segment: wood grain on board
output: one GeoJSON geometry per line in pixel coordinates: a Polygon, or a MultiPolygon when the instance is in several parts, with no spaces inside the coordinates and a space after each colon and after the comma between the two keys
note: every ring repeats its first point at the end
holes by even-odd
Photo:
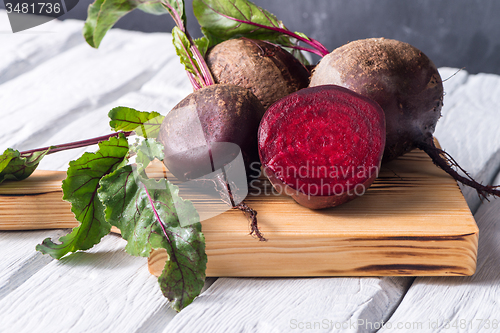
{"type": "MultiPolygon", "coordinates": [[[[415,151],[384,166],[377,180],[362,197],[341,206],[324,210],[310,210],[295,203],[290,197],[276,193],[267,180],[261,178],[259,184],[254,184],[245,202],[258,212],[258,223],[268,242],[261,242],[250,236],[248,220],[241,211],[231,210],[202,222],[208,258],[207,276],[368,276],[395,275],[401,276],[470,275],[475,272],[478,237],[478,227],[455,181],[435,166],[423,152],[415,151]]],[[[65,176],[64,172],[36,171],[33,176],[22,182],[11,182],[0,186],[0,229],[8,230],[73,227],[77,225],[67,203],[61,200],[60,183],[65,176]]],[[[165,251],[153,251],[149,261],[150,273],[159,275],[167,258],[165,251]]],[[[160,177],[167,173],[161,163],[150,165],[150,176],[160,177]]],[[[204,202],[209,206],[221,201],[214,197],[213,202],[204,202]]],[[[186,197],[196,202],[196,197],[186,197]]]]}

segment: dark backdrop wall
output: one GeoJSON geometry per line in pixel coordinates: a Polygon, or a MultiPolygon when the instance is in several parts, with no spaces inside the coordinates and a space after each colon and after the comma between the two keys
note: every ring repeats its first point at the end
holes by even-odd
{"type": "MultiPolygon", "coordinates": [[[[255,3],[275,14],[289,29],[303,32],[318,40],[331,50],[349,41],[371,37],[381,37],[392,38],[407,42],[419,48],[431,58],[437,66],[465,67],[471,73],[485,72],[500,74],[500,0],[307,0],[254,0],[255,3]]],[[[137,10],[127,15],[118,22],[117,27],[150,32],[159,31],[171,31],[173,24],[169,16],[155,16],[146,14],[137,10]]],[[[72,18],[85,19],[90,0],[81,0],[73,10],[66,14],[63,18],[72,18]]],[[[186,0],[188,21],[188,28],[192,35],[199,36],[200,31],[191,9],[191,0],[186,0]]]]}

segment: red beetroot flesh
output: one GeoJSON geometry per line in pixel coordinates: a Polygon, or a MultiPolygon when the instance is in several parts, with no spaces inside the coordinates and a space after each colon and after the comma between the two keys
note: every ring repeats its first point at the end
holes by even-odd
{"type": "Polygon", "coordinates": [[[300,204],[313,209],[332,207],[351,200],[363,193],[366,188],[370,186],[378,174],[385,143],[385,120],[383,111],[379,105],[370,99],[334,84],[303,89],[280,100],[271,106],[265,114],[260,124],[258,141],[260,158],[266,174],[278,192],[290,195],[300,204]]]}

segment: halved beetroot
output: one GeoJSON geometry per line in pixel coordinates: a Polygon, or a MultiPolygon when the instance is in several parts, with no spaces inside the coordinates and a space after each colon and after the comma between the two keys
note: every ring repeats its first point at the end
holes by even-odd
{"type": "Polygon", "coordinates": [[[362,195],[377,177],[385,144],[385,123],[384,112],[378,104],[370,99],[345,88],[333,85],[325,85],[300,90],[278,101],[267,110],[260,124],[258,136],[259,154],[265,173],[277,191],[291,196],[300,204],[311,209],[320,209],[339,205],[362,195]]]}

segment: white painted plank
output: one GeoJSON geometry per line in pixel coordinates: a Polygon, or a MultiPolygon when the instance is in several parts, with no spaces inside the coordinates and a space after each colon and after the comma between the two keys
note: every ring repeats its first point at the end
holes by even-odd
{"type": "MultiPolygon", "coordinates": [[[[190,82],[187,77],[184,67],[177,58],[171,60],[162,68],[161,68],[153,78],[143,85],[140,91],[141,94],[161,99],[164,96],[168,96],[169,100],[169,104],[159,104],[158,109],[165,110],[165,114],[174,106],[189,94],[193,92],[193,89],[190,82]],[[175,104],[172,105],[170,101],[175,101],[175,104]]],[[[171,52],[175,52],[172,46],[171,52]]],[[[155,102],[155,108],[157,102],[155,102]]]]}
{"type": "MultiPolygon", "coordinates": [[[[8,124],[0,134],[0,150],[10,147],[25,149],[33,148],[72,122],[76,122],[90,111],[113,102],[126,93],[139,90],[145,82],[149,81],[167,62],[176,58],[171,45],[171,38],[169,34],[147,34],[117,30],[111,30],[103,41],[101,46],[97,51],[84,43],[63,52],[24,74],[0,85],[0,116],[3,124],[8,124]]],[[[86,138],[85,133],[79,133],[82,139],[86,138]]]]}
{"type": "Polygon", "coordinates": [[[50,262],[51,258],[47,256],[43,257],[41,253],[36,252],[35,248],[37,244],[41,243],[46,237],[59,237],[65,233],[61,230],[53,230],[51,231],[15,232],[0,232],[0,265],[0,299],[1,299],[24,282],[24,280],[50,262]]]}
{"type": "MultiPolygon", "coordinates": [[[[442,111],[443,117],[438,121],[435,134],[444,150],[451,154],[459,164],[473,176],[477,181],[487,184],[491,183],[498,170],[500,163],[500,118],[498,111],[500,107],[500,76],[491,74],[468,75],[464,70],[444,83],[445,89],[444,106],[442,111]]],[[[462,190],[471,210],[475,213],[480,203],[476,190],[461,186],[462,190]]],[[[441,69],[441,74],[444,79],[451,76],[457,69],[441,69]]]]}
{"type": "Polygon", "coordinates": [[[10,30],[9,20],[5,11],[0,9],[0,43],[1,47],[0,78],[0,84],[12,79],[29,71],[55,56],[77,45],[85,42],[82,36],[82,22],[74,20],[59,21],[55,20],[34,28],[13,34],[10,30]]]}
{"type": "MultiPolygon", "coordinates": [[[[165,116],[179,101],[190,93],[192,89],[181,64],[175,58],[167,62],[140,90],[127,93],[115,100],[96,109],[90,110],[77,121],[68,124],[59,131],[39,142],[38,146],[47,146],[55,144],[90,138],[108,134],[112,132],[109,126],[108,112],[113,108],[119,106],[126,106],[142,111],[156,111],[165,116]]],[[[96,147],[91,147],[63,152],[47,156],[40,164],[40,169],[55,170],[66,170],[68,166],[68,162],[77,158],[85,151],[94,151],[96,147]]],[[[165,34],[165,38],[170,38],[170,35],[165,34]]]]}
{"type": "MultiPolygon", "coordinates": [[[[496,199],[482,204],[475,215],[479,228],[479,241],[477,271],[472,277],[447,277],[417,278],[390,320],[380,332],[392,332],[399,325],[413,326],[411,331],[420,332],[488,332],[498,331],[500,327],[500,262],[500,200],[496,199]]],[[[500,182],[500,177],[496,177],[496,181],[500,182]]]]}
{"type": "Polygon", "coordinates": [[[160,292],[156,278],[150,275],[147,269],[146,258],[132,257],[124,252],[125,241],[118,236],[110,235],[104,238],[102,242],[87,252],[79,252],[59,261],[55,260],[46,265],[0,301],[0,332],[7,332],[134,332],[143,325],[150,315],[163,307],[166,317],[171,310],[165,306],[167,301],[160,292]]]}
{"type": "Polygon", "coordinates": [[[360,320],[368,322],[378,321],[389,316],[395,308],[412,279],[404,278],[383,277],[383,278],[296,278],[279,279],[259,278],[220,278],[202,295],[177,315],[164,330],[165,333],[179,332],[294,332],[311,331],[310,326],[317,332],[371,332],[375,330],[359,330],[351,324],[360,320]]]}

